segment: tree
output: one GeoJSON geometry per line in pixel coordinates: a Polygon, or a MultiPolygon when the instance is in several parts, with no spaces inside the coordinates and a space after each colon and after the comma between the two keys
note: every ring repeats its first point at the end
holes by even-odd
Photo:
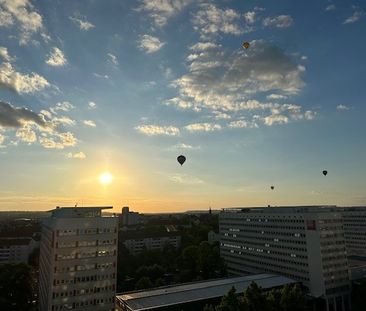
{"type": "Polygon", "coordinates": [[[306,307],[305,298],[299,285],[297,284],[293,286],[286,284],[281,291],[281,299],[280,301],[281,311],[304,311],[306,307]]]}
{"type": "Polygon", "coordinates": [[[210,304],[211,305],[206,304],[204,307],[203,311],[215,311],[215,310],[214,306],[210,304]]]}
{"type": "Polygon", "coordinates": [[[153,283],[151,281],[149,277],[143,277],[141,278],[137,281],[136,286],[135,286],[137,290],[147,289],[153,287],[153,283]]]}
{"type": "Polygon", "coordinates": [[[267,294],[267,300],[269,308],[270,311],[282,311],[281,308],[280,304],[281,296],[281,291],[277,289],[273,289],[268,293],[267,294]]]}
{"type": "Polygon", "coordinates": [[[266,296],[263,292],[262,288],[258,286],[255,282],[252,282],[248,288],[244,291],[244,295],[242,300],[240,309],[246,311],[259,311],[257,310],[265,311],[269,310],[267,301],[266,296]]]}
{"type": "Polygon", "coordinates": [[[232,287],[226,295],[222,297],[222,299],[220,303],[216,308],[216,311],[238,311],[239,309],[239,301],[238,296],[237,296],[235,287],[232,287]]]}
{"type": "Polygon", "coordinates": [[[352,310],[355,311],[362,311],[365,309],[366,301],[366,282],[365,280],[355,283],[352,287],[352,295],[351,293],[352,301],[352,310]]]}
{"type": "Polygon", "coordinates": [[[0,264],[0,310],[15,311],[22,311],[31,309],[31,304],[33,295],[32,288],[32,281],[31,268],[27,265],[23,263],[19,264],[0,264]]]}

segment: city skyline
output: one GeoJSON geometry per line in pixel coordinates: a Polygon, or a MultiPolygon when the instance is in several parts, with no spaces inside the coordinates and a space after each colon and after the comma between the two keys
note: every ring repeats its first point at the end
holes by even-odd
{"type": "Polygon", "coordinates": [[[365,205],[365,153],[364,135],[366,131],[363,78],[365,68],[366,42],[359,39],[366,36],[364,4],[359,1],[313,1],[302,3],[261,1],[255,4],[236,1],[208,1],[175,0],[38,2],[29,0],[19,1],[3,0],[0,6],[0,210],[49,210],[58,205],[112,205],[115,212],[127,205],[133,210],[143,212],[170,212],[236,206],[297,205],[316,204],[347,205],[365,205]],[[181,153],[188,159],[181,167],[176,159],[181,153]],[[243,41],[251,43],[247,50],[242,47],[243,41]]]}

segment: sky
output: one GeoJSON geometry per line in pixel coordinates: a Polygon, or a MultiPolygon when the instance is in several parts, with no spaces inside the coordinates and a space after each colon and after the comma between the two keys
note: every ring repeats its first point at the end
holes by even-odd
{"type": "Polygon", "coordinates": [[[120,0],[58,0],[0,0],[0,210],[47,210],[59,206],[113,205],[116,212],[126,205],[132,210],[143,212],[164,212],[239,206],[317,204],[366,205],[366,121],[366,91],[365,84],[366,62],[366,7],[363,1],[300,1],[120,0]],[[108,171],[113,178],[111,183],[101,183],[99,176],[108,171]],[[176,159],[181,154],[186,156],[186,162],[181,167],[176,159]],[[243,42],[249,42],[249,48],[243,48],[243,42]]]}

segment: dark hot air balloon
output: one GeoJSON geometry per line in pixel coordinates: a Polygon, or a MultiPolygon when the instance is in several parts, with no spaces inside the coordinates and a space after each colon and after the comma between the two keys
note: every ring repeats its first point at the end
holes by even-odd
{"type": "Polygon", "coordinates": [[[272,189],[270,190],[274,190],[274,186],[269,187],[272,189]]]}
{"type": "Polygon", "coordinates": [[[250,43],[248,42],[243,42],[242,46],[244,47],[242,48],[248,49],[250,47],[250,43]]]}
{"type": "Polygon", "coordinates": [[[177,160],[182,166],[186,160],[186,157],[182,155],[180,155],[177,157],[177,160]]]}
{"type": "Polygon", "coordinates": [[[322,172],[324,176],[326,176],[328,172],[327,170],[323,170],[323,172],[322,172]]]}

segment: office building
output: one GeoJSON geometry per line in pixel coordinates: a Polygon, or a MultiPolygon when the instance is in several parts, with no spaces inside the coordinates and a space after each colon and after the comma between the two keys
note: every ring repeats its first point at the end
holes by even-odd
{"type": "Polygon", "coordinates": [[[11,237],[13,238],[0,238],[0,263],[27,263],[31,248],[30,246],[32,238],[17,238],[11,237]]]}
{"type": "Polygon", "coordinates": [[[349,291],[350,285],[347,256],[341,214],[335,207],[303,206],[299,207],[238,208],[224,209],[220,214],[219,220],[220,232],[220,246],[221,254],[227,264],[229,273],[233,275],[243,275],[263,272],[280,274],[301,282],[308,288],[310,295],[317,298],[324,298],[324,308],[328,311],[349,310],[349,291]]]}
{"type": "Polygon", "coordinates": [[[339,209],[342,215],[343,219],[343,223],[345,235],[345,241],[348,255],[351,256],[353,255],[358,256],[366,256],[366,207],[341,207],[339,209]]]}
{"type": "Polygon", "coordinates": [[[40,255],[39,303],[41,311],[76,310],[92,310],[109,311],[114,310],[114,300],[116,285],[117,245],[117,217],[102,217],[102,210],[113,207],[59,207],[52,211],[52,216],[44,220],[42,227],[40,255]]]}
{"type": "Polygon", "coordinates": [[[120,215],[120,222],[122,226],[132,226],[136,225],[144,223],[143,222],[143,215],[137,212],[135,212],[129,211],[129,207],[127,206],[126,206],[122,208],[122,212],[120,215]]]}
{"type": "Polygon", "coordinates": [[[177,249],[181,246],[181,236],[177,235],[170,235],[166,236],[142,237],[133,238],[129,238],[123,241],[123,243],[132,255],[140,254],[144,249],[149,250],[158,250],[162,251],[166,245],[170,245],[177,249]]]}

